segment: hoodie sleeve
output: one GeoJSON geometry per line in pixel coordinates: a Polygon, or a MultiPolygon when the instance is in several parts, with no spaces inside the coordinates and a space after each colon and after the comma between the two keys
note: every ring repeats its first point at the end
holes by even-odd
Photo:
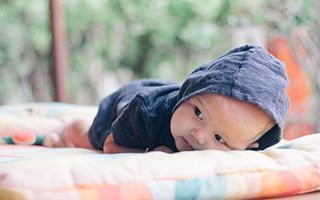
{"type": "Polygon", "coordinates": [[[121,146],[132,148],[142,149],[146,149],[149,147],[148,142],[147,126],[148,122],[148,115],[147,110],[145,107],[143,99],[138,95],[123,109],[123,110],[119,116],[112,125],[112,131],[114,139],[117,144],[121,146]]]}

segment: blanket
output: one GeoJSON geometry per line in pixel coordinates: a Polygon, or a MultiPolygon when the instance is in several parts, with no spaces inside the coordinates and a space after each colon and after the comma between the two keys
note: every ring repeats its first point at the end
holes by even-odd
{"type": "MultiPolygon", "coordinates": [[[[212,150],[185,152],[170,154],[160,152],[113,154],[103,154],[99,151],[77,148],[49,148],[31,145],[10,145],[6,144],[0,145],[0,199],[87,199],[93,200],[97,199],[113,199],[118,200],[139,199],[250,199],[279,197],[295,195],[320,190],[320,134],[312,134],[270,148],[262,151],[231,151],[227,152],[212,150]]],[[[45,106],[48,112],[51,106],[45,106]]]]}

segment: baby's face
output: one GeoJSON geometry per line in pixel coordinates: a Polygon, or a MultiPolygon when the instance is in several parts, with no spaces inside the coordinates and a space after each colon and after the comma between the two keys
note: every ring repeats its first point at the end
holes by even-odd
{"type": "Polygon", "coordinates": [[[175,141],[178,151],[201,150],[207,149],[226,150],[244,150],[251,147],[257,147],[256,141],[275,124],[271,118],[257,106],[228,97],[214,94],[206,94],[202,95],[198,95],[183,103],[173,114],[170,125],[172,134],[175,141]]]}

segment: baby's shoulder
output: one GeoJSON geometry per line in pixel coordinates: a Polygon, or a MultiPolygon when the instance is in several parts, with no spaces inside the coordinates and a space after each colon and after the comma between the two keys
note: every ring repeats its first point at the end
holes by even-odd
{"type": "Polygon", "coordinates": [[[134,100],[140,108],[140,110],[144,112],[148,115],[156,117],[159,115],[163,115],[165,113],[170,113],[177,102],[177,96],[179,91],[179,87],[176,85],[166,85],[168,86],[163,86],[155,88],[149,88],[145,90],[138,93],[134,100]]]}

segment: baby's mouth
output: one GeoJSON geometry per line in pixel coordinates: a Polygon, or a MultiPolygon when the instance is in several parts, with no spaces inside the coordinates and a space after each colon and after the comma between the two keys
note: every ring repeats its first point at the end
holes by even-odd
{"type": "Polygon", "coordinates": [[[186,139],[182,137],[182,142],[183,140],[184,146],[185,146],[187,151],[191,151],[194,150],[191,145],[186,139]]]}

